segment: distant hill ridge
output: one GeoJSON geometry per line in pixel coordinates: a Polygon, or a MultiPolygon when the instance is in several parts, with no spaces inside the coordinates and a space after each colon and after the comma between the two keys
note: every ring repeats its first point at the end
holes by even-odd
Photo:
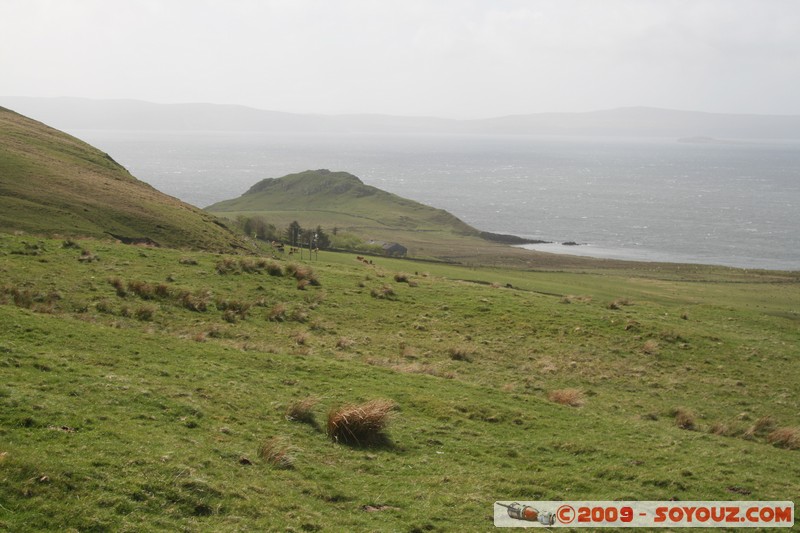
{"type": "Polygon", "coordinates": [[[644,107],[632,107],[586,112],[559,112],[513,115],[483,119],[459,120],[430,117],[404,117],[375,114],[322,115],[270,111],[238,105],[205,104],[201,103],[162,104],[133,100],[102,100],[78,98],[39,98],[0,96],[0,104],[15,108],[28,115],[63,129],[256,131],[280,133],[364,133],[407,134],[412,133],[583,136],[682,138],[704,136],[725,139],[800,139],[800,115],[770,115],[698,112],[644,107]]]}
{"type": "Polygon", "coordinates": [[[124,242],[153,244],[218,251],[229,251],[245,247],[244,241],[227,229],[220,220],[195,207],[162,193],[137,179],[108,155],[76,138],[0,106],[0,231],[25,231],[33,234],[75,236],[111,236],[124,242]]]}

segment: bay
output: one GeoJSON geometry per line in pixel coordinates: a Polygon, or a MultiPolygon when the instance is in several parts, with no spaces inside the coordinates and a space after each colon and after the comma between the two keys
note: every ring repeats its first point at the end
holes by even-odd
{"type": "Polygon", "coordinates": [[[544,251],[623,259],[728,265],[734,267],[800,270],[800,142],[681,143],[674,139],[565,138],[517,136],[455,135],[277,134],[242,132],[76,130],[71,133],[108,152],[139,178],[166,193],[201,207],[238,196],[261,179],[317,168],[352,172],[366,183],[447,211],[482,230],[552,241],[556,244],[530,246],[544,251]],[[560,243],[574,240],[580,246],[565,246],[560,243]]]}

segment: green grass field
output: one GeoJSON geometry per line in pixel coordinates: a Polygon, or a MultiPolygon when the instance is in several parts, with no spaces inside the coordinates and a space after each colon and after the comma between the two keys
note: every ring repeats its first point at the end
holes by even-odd
{"type": "Polygon", "coordinates": [[[244,257],[126,245],[91,239],[69,241],[0,234],[0,528],[12,531],[489,531],[494,500],[787,500],[800,495],[800,288],[796,274],[742,271],[709,267],[644,265],[548,272],[465,267],[375,258],[372,265],[351,255],[321,252],[316,259],[244,257]],[[375,399],[396,404],[380,444],[362,447],[333,442],[324,432],[329,410],[375,399]],[[307,399],[306,419],[287,419],[287,409],[307,399]]]}

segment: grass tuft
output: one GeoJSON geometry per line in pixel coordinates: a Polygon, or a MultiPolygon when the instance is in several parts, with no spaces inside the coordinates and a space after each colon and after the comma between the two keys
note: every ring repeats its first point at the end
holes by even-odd
{"type": "Polygon", "coordinates": [[[687,409],[681,407],[674,410],[673,414],[676,426],[681,429],[688,430],[695,430],[697,427],[695,414],[687,409]]]}
{"type": "Polygon", "coordinates": [[[265,441],[260,447],[258,451],[259,457],[272,466],[281,469],[294,469],[294,456],[291,454],[292,448],[284,438],[276,436],[265,441]]]}
{"type": "Polygon", "coordinates": [[[394,401],[383,399],[376,399],[359,405],[352,404],[333,409],[328,413],[327,428],[327,434],[334,442],[355,446],[368,446],[388,444],[388,437],[383,433],[389,421],[391,413],[397,406],[394,401]]]}
{"type": "Polygon", "coordinates": [[[294,402],[288,407],[285,415],[287,420],[311,424],[315,424],[313,409],[318,403],[319,401],[316,397],[310,396],[294,402]]]}
{"type": "Polygon", "coordinates": [[[458,361],[471,362],[476,351],[471,347],[462,345],[452,347],[448,350],[450,358],[453,360],[458,361]]]}
{"type": "Polygon", "coordinates": [[[772,444],[781,447],[791,449],[800,449],[800,427],[785,427],[776,429],[767,435],[767,441],[772,444]]]}
{"type": "Polygon", "coordinates": [[[763,437],[770,433],[777,428],[777,424],[774,418],[770,416],[762,416],[753,423],[744,433],[742,437],[746,439],[752,439],[756,437],[763,437]]]}
{"type": "Polygon", "coordinates": [[[554,390],[548,392],[547,396],[549,400],[555,403],[572,407],[582,407],[585,403],[585,395],[581,390],[573,388],[554,390]]]}

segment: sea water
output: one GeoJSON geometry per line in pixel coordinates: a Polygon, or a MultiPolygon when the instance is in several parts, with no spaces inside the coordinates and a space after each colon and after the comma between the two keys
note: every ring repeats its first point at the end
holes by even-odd
{"type": "Polygon", "coordinates": [[[528,136],[311,134],[284,135],[246,132],[176,132],[79,130],[70,132],[107,152],[136,176],[164,192],[200,207],[239,196],[259,180],[315,168],[352,172],[367,184],[446,210],[479,229],[554,242],[530,247],[540,250],[610,258],[714,264],[748,268],[800,270],[800,142],[681,143],[674,139],[545,138],[528,136]],[[564,246],[562,242],[576,242],[578,246],[564,246]]]}

